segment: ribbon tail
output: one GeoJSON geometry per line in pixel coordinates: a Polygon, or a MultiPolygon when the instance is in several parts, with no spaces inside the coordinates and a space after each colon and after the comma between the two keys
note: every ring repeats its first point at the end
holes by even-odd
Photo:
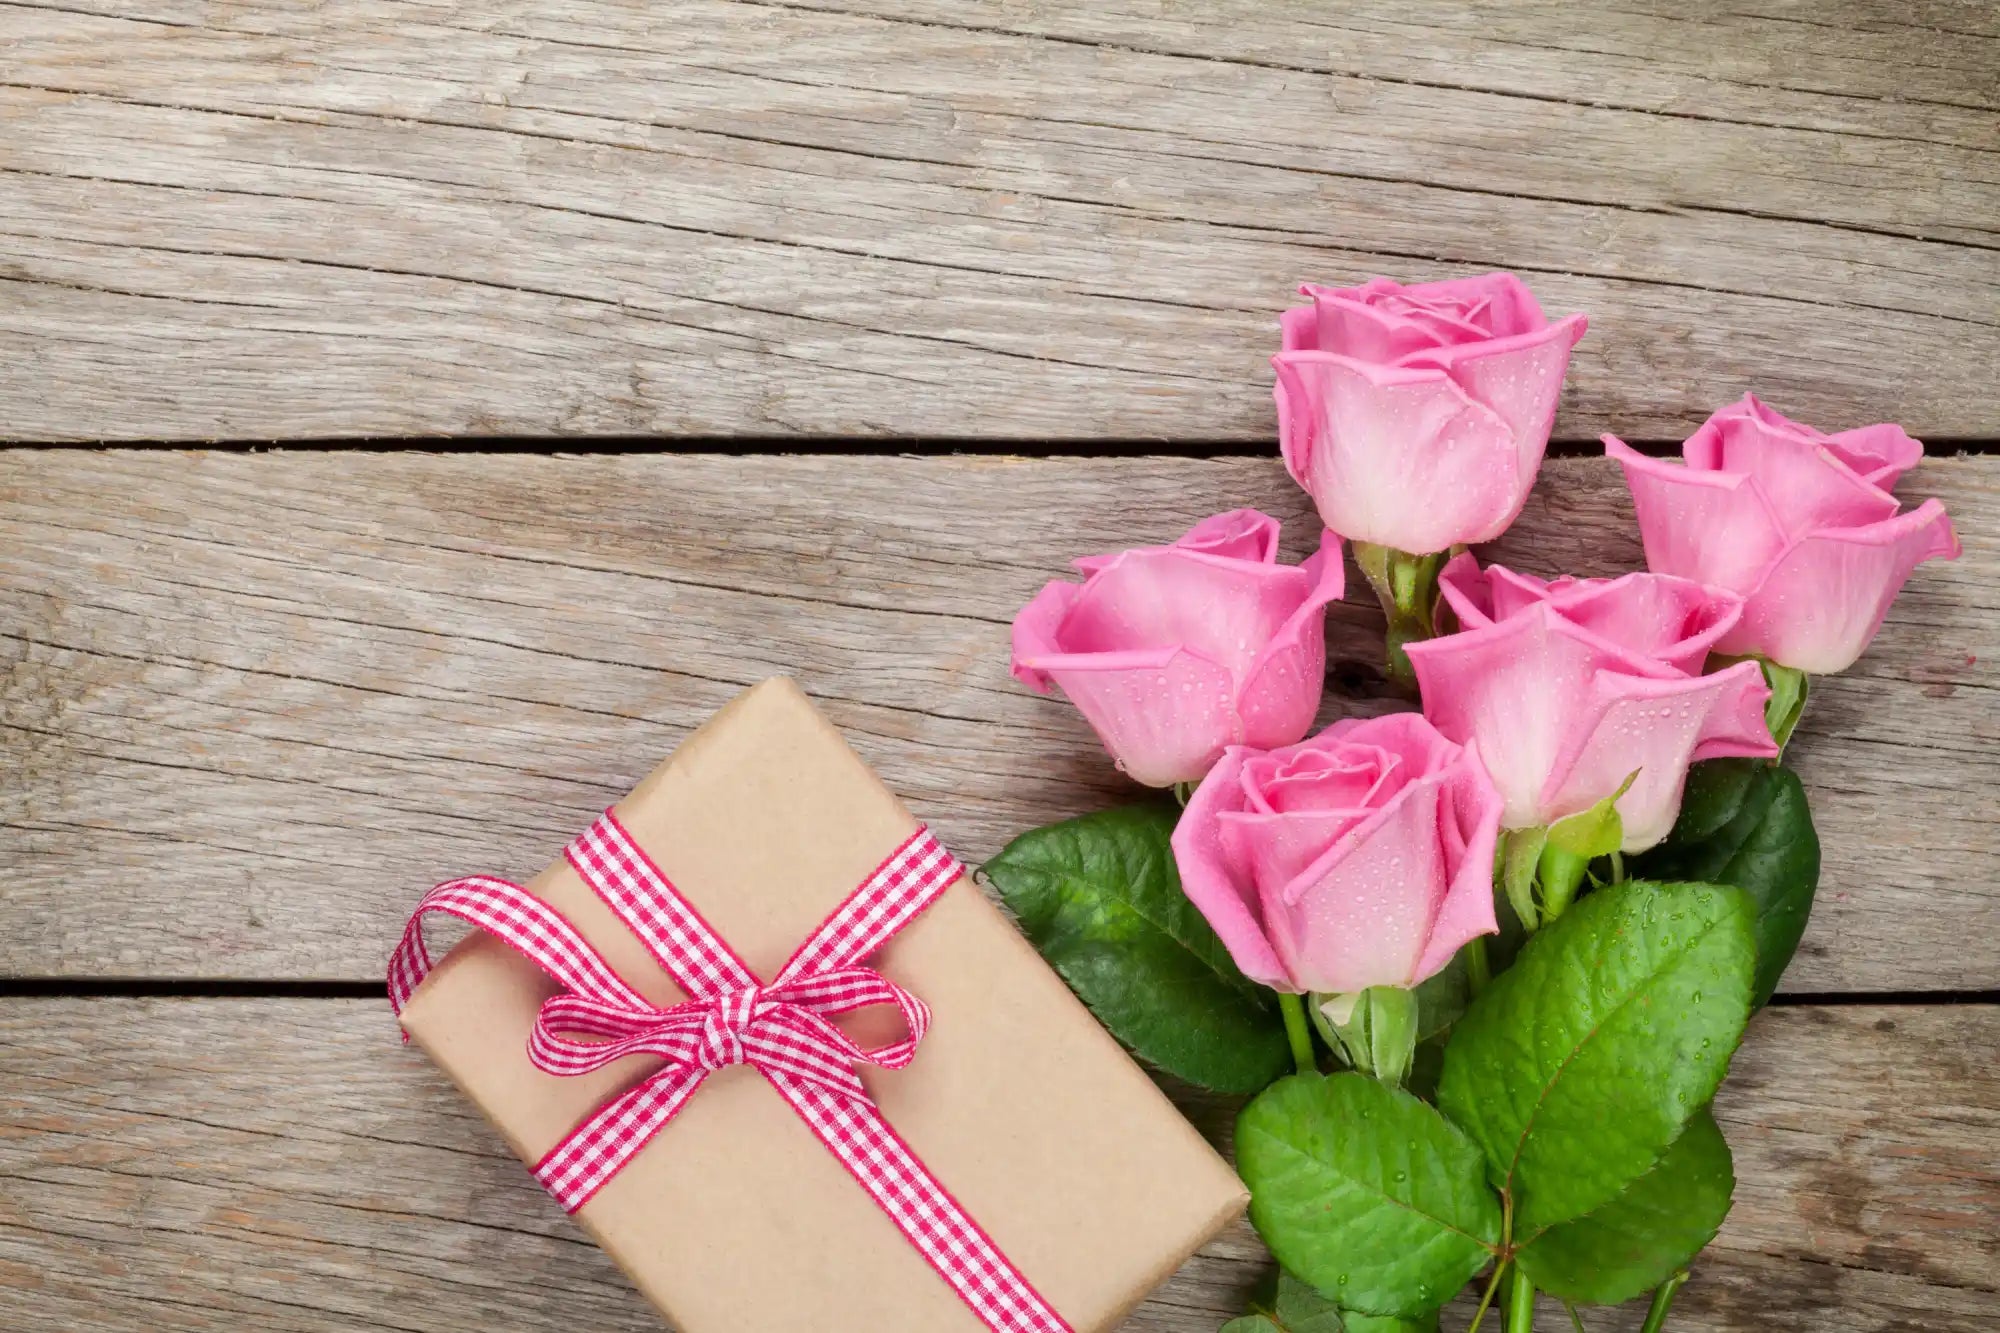
{"type": "Polygon", "coordinates": [[[761,1071],[820,1140],[975,1315],[994,1333],[1075,1333],[1069,1324],[1051,1308],[942,1184],[930,1172],[872,1104],[837,1095],[819,1083],[768,1066],[761,1071]]]}
{"type": "Polygon", "coordinates": [[[596,1111],[535,1165],[532,1173],[569,1214],[576,1212],[671,1120],[703,1082],[709,1072],[695,1066],[678,1065],[665,1068],[596,1111]]]}

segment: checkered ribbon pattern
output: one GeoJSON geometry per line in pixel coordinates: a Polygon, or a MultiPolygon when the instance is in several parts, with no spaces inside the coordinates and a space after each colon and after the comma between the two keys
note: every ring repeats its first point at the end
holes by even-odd
{"type": "Polygon", "coordinates": [[[759,1071],[973,1312],[995,1333],[1074,1333],[922,1163],[873,1104],[855,1069],[862,1062],[899,1070],[910,1063],[931,1019],[924,1002],[862,963],[964,873],[955,858],[923,827],[892,852],[797,950],[772,981],[764,984],[674,887],[610,810],[567,847],[565,856],[582,878],[644,944],[689,1000],[660,1008],[631,988],[563,916],[518,884],[478,875],[434,887],[413,914],[387,969],[389,998],[398,1015],[433,964],[422,930],[432,914],[449,914],[497,937],[540,967],[564,988],[542,1005],[527,1046],[533,1064],[551,1074],[573,1077],[640,1053],[664,1059],[662,1068],[593,1112],[532,1169],[565,1210],[574,1213],[668,1124],[711,1072],[741,1062],[759,1071]],[[908,1032],[902,1040],[864,1049],[828,1019],[884,1003],[898,1007],[908,1032]]]}

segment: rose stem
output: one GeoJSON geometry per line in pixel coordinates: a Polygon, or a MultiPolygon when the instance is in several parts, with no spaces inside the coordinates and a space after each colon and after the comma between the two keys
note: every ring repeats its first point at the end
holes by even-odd
{"type": "Polygon", "coordinates": [[[1626,876],[1622,850],[1615,850],[1610,853],[1610,865],[1613,885],[1625,882],[1626,876]]]}
{"type": "Polygon", "coordinates": [[[1668,1312],[1679,1289],[1688,1279],[1689,1275],[1685,1270],[1676,1274],[1656,1289],[1647,1317],[1640,1333],[1659,1333],[1665,1324],[1668,1312]]]}
{"type": "Polygon", "coordinates": [[[1517,1264],[1513,1272],[1510,1285],[1506,1323],[1506,1333],[1531,1333],[1533,1322],[1536,1292],[1531,1280],[1517,1264]]]}
{"type": "Polygon", "coordinates": [[[1309,1023],[1303,1007],[1302,997],[1294,993],[1279,992],[1279,1000],[1294,1060],[1299,1073],[1317,1073],[1317,1065],[1309,1023]]]}
{"type": "Polygon", "coordinates": [[[1478,1333],[1486,1313],[1490,1307],[1502,1276],[1507,1271],[1508,1265],[1504,1260],[1497,1264],[1472,1321],[1468,1329],[1468,1333],[1478,1333]]]}
{"type": "Polygon", "coordinates": [[[1474,997],[1481,993],[1492,978],[1486,940],[1485,936],[1476,936],[1466,944],[1466,958],[1469,989],[1474,997]]]}

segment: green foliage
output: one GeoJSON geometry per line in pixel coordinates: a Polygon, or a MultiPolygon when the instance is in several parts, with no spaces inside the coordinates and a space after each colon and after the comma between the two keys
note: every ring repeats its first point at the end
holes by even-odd
{"type": "Polygon", "coordinates": [[[1402,1087],[1407,1079],[1420,1033],[1421,1002],[1415,990],[1392,986],[1376,986],[1353,995],[1331,997],[1316,993],[1308,997],[1312,1019],[1329,1047],[1342,1055],[1350,1066],[1392,1086],[1402,1087]],[[1335,1023],[1327,1002],[1351,1004],[1347,1018],[1335,1023]]]}
{"type": "Polygon", "coordinates": [[[1697,880],[1734,885],[1749,894],[1756,904],[1757,968],[1753,1002],[1760,1007],[1769,1000],[1799,944],[1811,912],[1819,874],[1820,849],[1803,785],[1792,771],[1758,760],[1726,759],[1697,764],[1691,771],[1679,819],[1667,839],[1635,861],[1634,873],[1648,878],[1697,880]]]}
{"type": "Polygon", "coordinates": [[[1408,1319],[1428,1316],[1491,1260],[1500,1241],[1500,1203],[1486,1185],[1479,1149],[1434,1108],[1415,1097],[1358,1074],[1296,1075],[1277,1082],[1246,1107],[1236,1127],[1237,1166],[1252,1193],[1251,1220],[1283,1266],[1349,1310],[1408,1319]]]}
{"type": "Polygon", "coordinates": [[[1548,827],[1547,836],[1549,844],[1586,861],[1619,850],[1623,841],[1622,818],[1615,804],[1629,789],[1638,776],[1636,771],[1625,779],[1618,790],[1586,810],[1559,820],[1548,827]]]}
{"type": "Polygon", "coordinates": [[[1262,1089],[1292,1066],[1273,994],[1243,977],[1214,931],[1183,893],[1169,840],[1176,820],[1173,811],[1156,806],[1133,806],[1065,821],[1021,835],[982,867],[1036,947],[1106,1027],[1143,1059],[1182,1079],[1216,1091],[1248,1094],[1262,1089]]]}
{"type": "Polygon", "coordinates": [[[1289,1274],[1280,1272],[1273,1293],[1253,1304],[1251,1314],[1225,1324],[1221,1333],[1340,1333],[1355,1326],[1343,1320],[1337,1305],[1289,1274]]]}
{"type": "Polygon", "coordinates": [[[1767,726],[1781,752],[1787,744],[1803,714],[1810,693],[1810,678],[1805,672],[1760,659],[1760,665],[1771,694],[1766,707],[1767,726]]]}
{"type": "Polygon", "coordinates": [[[1421,1042],[1446,1032],[1464,1014],[1472,999],[1470,971],[1465,950],[1461,949],[1445,966],[1413,988],[1417,1003],[1417,1036],[1421,1042]]]}
{"type": "Polygon", "coordinates": [[[1612,1200],[1656,1162],[1715,1093],[1747,1020],[1755,960],[1752,901],[1739,890],[1713,885],[1633,882],[1595,892],[1541,930],[1452,1030],[1438,1092],[1439,1105],[1484,1153],[1493,1182],[1513,1196],[1517,1238],[1581,1216],[1612,1200]]]}
{"type": "Polygon", "coordinates": [[[1590,1213],[1541,1232],[1520,1249],[1515,1260],[1540,1289],[1575,1303],[1614,1304],[1642,1295],[1684,1268],[1716,1234],[1730,1207],[1734,1178],[1730,1150],[1710,1111],[1702,1111],[1654,1166],[1617,1196],[1590,1213]]]}
{"type": "MultiPolygon", "coordinates": [[[[1674,833],[1634,865],[1642,878],[1602,888],[1546,917],[1526,944],[1510,902],[1500,903],[1504,932],[1488,949],[1506,967],[1475,998],[1463,958],[1411,993],[1360,996],[1347,1024],[1321,1030],[1353,1058],[1358,1044],[1389,1081],[1356,1073],[1294,1075],[1275,996],[1241,976],[1213,931],[1182,892],[1171,849],[1172,810],[1144,805],[1076,819],[1024,834],[984,867],[1032,941],[1106,1026],[1141,1057],[1182,1078],[1222,1092],[1258,1092],[1237,1123],[1238,1167],[1252,1194],[1251,1220],[1288,1272],[1277,1289],[1222,1333],[1437,1333],[1437,1309],[1505,1252],[1536,1287],[1572,1303],[1617,1304],[1673,1279],[1718,1231],[1734,1189],[1729,1150],[1707,1109],[1756,1001],[1766,998],[1798,942],[1817,879],[1818,845],[1797,777],[1771,764],[1722,761],[1695,767],[1674,833]],[[1377,1051],[1415,1041],[1411,1086],[1436,1095],[1436,1107],[1392,1085],[1406,1065],[1377,1051]]],[[[1571,825],[1523,839],[1512,858],[1526,889],[1551,851],[1582,863],[1617,832],[1609,803],[1571,825]]]]}
{"type": "Polygon", "coordinates": [[[1343,1316],[1346,1333],[1438,1333],[1440,1327],[1437,1311],[1411,1319],[1370,1315],[1357,1312],[1345,1312],[1343,1316]]]}
{"type": "Polygon", "coordinates": [[[1517,920],[1529,930],[1539,927],[1540,916],[1534,895],[1539,864],[1547,843],[1548,831],[1545,827],[1504,831],[1501,836],[1500,876],[1507,900],[1517,920]]]}

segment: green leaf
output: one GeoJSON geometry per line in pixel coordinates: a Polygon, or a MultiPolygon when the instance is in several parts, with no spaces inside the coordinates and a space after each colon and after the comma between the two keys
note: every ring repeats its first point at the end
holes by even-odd
{"type": "Polygon", "coordinates": [[[1283,1333],[1342,1333],[1344,1320],[1337,1305],[1308,1284],[1283,1271],[1279,1274],[1274,1300],[1269,1313],[1283,1333]]]}
{"type": "Polygon", "coordinates": [[[1760,665],[1771,694],[1766,707],[1767,726],[1781,755],[1802,716],[1810,693],[1810,677],[1803,671],[1760,659],[1760,665]]]}
{"type": "Polygon", "coordinates": [[[1718,832],[1739,813],[1748,794],[1771,765],[1767,761],[1756,759],[1728,758],[1700,762],[1690,767],[1677,820],[1666,841],[1687,844],[1702,842],[1718,832]]]}
{"type": "Polygon", "coordinates": [[[1542,930],[1479,998],[1452,1032],[1438,1091],[1439,1106],[1484,1150],[1494,1182],[1514,1197],[1517,1237],[1580,1216],[1607,1202],[1653,1165],[1718,1087],[1747,1020],[1755,961],[1752,903],[1737,889],[1713,885],[1630,882],[1596,891],[1542,930]]]}
{"type": "Polygon", "coordinates": [[[1563,914],[1574,899],[1585,878],[1589,863],[1588,859],[1550,841],[1543,849],[1537,868],[1537,875],[1541,891],[1541,908],[1544,918],[1551,920],[1563,914]]]}
{"type": "Polygon", "coordinates": [[[1357,1312],[1344,1312],[1344,1333],[1439,1333],[1438,1313],[1434,1311],[1427,1315],[1411,1319],[1369,1315],[1357,1312]]]}
{"type": "Polygon", "coordinates": [[[1556,821],[1546,830],[1549,844],[1587,861],[1620,850],[1623,840],[1622,818],[1615,804],[1630,788],[1638,774],[1636,770],[1628,776],[1617,790],[1588,809],[1556,821]]]}
{"type": "Polygon", "coordinates": [[[1508,900],[1517,918],[1529,931],[1539,927],[1539,915],[1534,896],[1537,871],[1547,840],[1547,828],[1526,828],[1506,831],[1501,836],[1501,880],[1508,900]]]}
{"type": "Polygon", "coordinates": [[[1438,1308],[1493,1257],[1502,1229],[1500,1204],[1485,1184],[1479,1149],[1435,1109],[1411,1095],[1357,1074],[1295,1075],[1277,1082],[1249,1104],[1239,1118],[1236,1136],[1238,1167],[1252,1194],[1251,1221],[1282,1265],[1348,1310],[1416,1319],[1438,1308]]]}
{"type": "Polygon", "coordinates": [[[1542,1232],[1517,1251],[1517,1261],[1539,1289],[1573,1302],[1614,1305],[1648,1292],[1683,1268],[1714,1238],[1730,1208],[1734,1179],[1730,1150],[1710,1111],[1702,1111],[1648,1173],[1639,1177],[1621,1194],[1590,1213],[1542,1232]]]}
{"type": "Polygon", "coordinates": [[[1336,1305],[1307,1284],[1280,1270],[1262,1294],[1251,1301],[1251,1313],[1224,1325],[1221,1333],[1343,1333],[1342,1313],[1336,1305]]]}
{"type": "Polygon", "coordinates": [[[1169,839],[1176,821],[1172,811],[1155,806],[1133,806],[1065,821],[1021,835],[982,867],[1036,947],[1106,1027],[1143,1059],[1189,1082],[1220,1092],[1254,1093],[1293,1065],[1273,993],[1245,979],[1202,914],[1183,894],[1169,839]]]}
{"type": "Polygon", "coordinates": [[[1650,878],[1695,880],[1733,885],[1746,891],[1755,902],[1758,959],[1753,1004],[1760,1007],[1768,1001],[1798,946],[1810,916],[1820,868],[1820,848],[1803,785],[1792,771],[1760,761],[1727,759],[1704,762],[1692,768],[1681,815],[1667,839],[1635,861],[1634,873],[1650,878]]]}
{"type": "Polygon", "coordinates": [[[1417,985],[1413,990],[1417,1000],[1417,1034],[1420,1042],[1446,1031],[1464,1013],[1472,998],[1470,971],[1465,952],[1462,948],[1439,971],[1417,985]]]}

